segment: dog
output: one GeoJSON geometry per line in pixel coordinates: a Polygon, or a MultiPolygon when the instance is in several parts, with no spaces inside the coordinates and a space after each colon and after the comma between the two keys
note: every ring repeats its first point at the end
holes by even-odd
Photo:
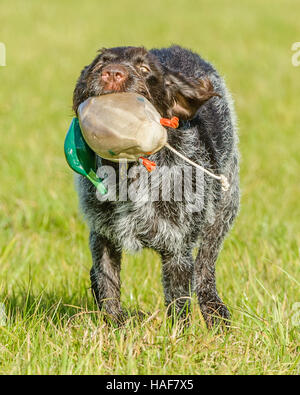
{"type": "MultiPolygon", "coordinates": [[[[212,65],[190,50],[177,46],[167,48],[147,50],[143,47],[118,47],[100,50],[95,59],[82,70],[74,90],[73,99],[73,109],[76,115],[80,104],[89,97],[121,92],[134,92],[142,95],[151,102],[162,117],[179,117],[179,126],[176,130],[168,128],[168,142],[189,159],[215,172],[226,176],[230,186],[226,192],[222,190],[220,182],[203,173],[201,187],[193,196],[195,209],[191,210],[189,198],[163,200],[159,193],[159,199],[151,201],[143,199],[141,191],[134,200],[112,201],[99,199],[94,186],[84,177],[77,175],[76,182],[81,209],[90,228],[89,242],[93,263],[90,275],[93,294],[97,305],[117,321],[122,322],[126,319],[126,312],[122,310],[120,299],[120,275],[122,251],[135,251],[145,248],[155,249],[161,257],[165,303],[171,316],[185,317],[189,310],[191,294],[196,293],[202,315],[209,328],[222,323],[229,325],[230,313],[217,293],[215,274],[215,264],[225,236],[231,227],[239,210],[239,158],[236,119],[232,98],[223,80],[212,65]],[[197,258],[193,259],[193,250],[198,247],[197,258]]],[[[174,180],[190,165],[165,147],[148,158],[157,164],[157,175],[162,168],[176,168],[168,176],[174,180]]],[[[120,170],[117,164],[105,160],[97,156],[97,167],[112,166],[116,172],[115,185],[120,179],[120,170]]],[[[129,163],[129,168],[139,170],[142,166],[139,162],[129,163]]],[[[194,192],[196,180],[195,170],[191,177],[194,192]]],[[[164,181],[158,181],[153,188],[160,188],[164,181]]]]}

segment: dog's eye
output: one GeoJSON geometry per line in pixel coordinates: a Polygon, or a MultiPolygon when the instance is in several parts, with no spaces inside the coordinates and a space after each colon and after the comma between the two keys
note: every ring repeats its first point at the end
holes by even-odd
{"type": "Polygon", "coordinates": [[[102,63],[105,63],[110,61],[111,59],[111,57],[107,56],[103,56],[102,59],[102,63]]]}
{"type": "Polygon", "coordinates": [[[141,71],[146,74],[150,72],[149,66],[148,68],[146,65],[141,65],[140,67],[140,71],[141,71]]]}

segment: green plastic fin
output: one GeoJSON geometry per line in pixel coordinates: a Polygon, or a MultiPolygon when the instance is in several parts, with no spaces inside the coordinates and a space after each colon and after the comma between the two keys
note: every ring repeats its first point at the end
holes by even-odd
{"type": "Polygon", "coordinates": [[[72,169],[76,172],[88,178],[97,188],[102,195],[106,194],[107,190],[104,185],[101,179],[97,177],[96,172],[96,155],[91,149],[85,141],[82,135],[80,127],[78,118],[74,117],[67,133],[64,144],[64,151],[67,162],[72,169]]]}

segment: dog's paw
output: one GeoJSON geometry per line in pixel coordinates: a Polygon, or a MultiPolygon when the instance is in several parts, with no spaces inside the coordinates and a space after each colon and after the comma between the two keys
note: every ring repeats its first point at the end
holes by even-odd
{"type": "Polygon", "coordinates": [[[137,322],[142,322],[151,316],[151,314],[150,312],[146,312],[139,310],[130,310],[128,313],[128,314],[130,318],[132,317],[133,319],[139,321],[137,322]]]}
{"type": "Polygon", "coordinates": [[[223,302],[219,299],[208,302],[200,305],[201,312],[204,319],[208,328],[210,329],[218,327],[224,329],[228,329],[230,326],[230,320],[231,316],[227,308],[223,302]]]}
{"type": "Polygon", "coordinates": [[[105,321],[110,324],[117,327],[121,327],[128,323],[128,322],[132,322],[134,324],[140,323],[147,319],[151,314],[151,313],[138,310],[127,310],[123,309],[121,310],[113,313],[113,314],[105,312],[105,321]]]}

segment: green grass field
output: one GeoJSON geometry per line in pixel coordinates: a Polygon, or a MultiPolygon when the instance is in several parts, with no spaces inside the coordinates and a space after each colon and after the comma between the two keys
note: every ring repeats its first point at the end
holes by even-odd
{"type": "Polygon", "coordinates": [[[300,255],[300,190],[299,186],[300,164],[300,67],[292,67],[292,43],[300,40],[300,4],[297,0],[197,1],[174,0],[143,2],[132,0],[126,2],[13,0],[0,3],[0,41],[6,45],[7,67],[0,67],[0,147],[1,169],[0,193],[0,303],[4,303],[7,319],[0,327],[0,374],[300,374],[300,255]],[[91,261],[88,245],[88,230],[78,211],[78,203],[73,184],[73,176],[64,159],[63,141],[72,116],[71,105],[72,89],[82,67],[90,62],[99,48],[121,45],[144,45],[148,48],[166,46],[177,43],[197,51],[214,64],[225,78],[233,94],[239,119],[242,201],[240,214],[224,246],[217,265],[217,282],[220,293],[232,312],[232,329],[227,333],[207,332],[195,300],[193,306],[191,326],[183,333],[166,323],[159,259],[152,251],[145,251],[139,256],[124,255],[122,277],[122,299],[125,306],[154,312],[146,322],[138,323],[130,320],[122,330],[108,327],[95,309],[90,290],[89,273],[91,261]]]}

